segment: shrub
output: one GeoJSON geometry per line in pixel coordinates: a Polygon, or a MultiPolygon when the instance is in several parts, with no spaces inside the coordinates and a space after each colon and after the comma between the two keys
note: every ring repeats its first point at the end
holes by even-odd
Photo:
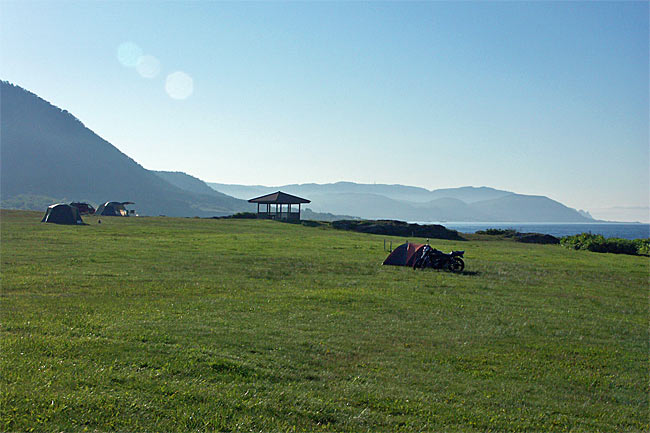
{"type": "Polygon", "coordinates": [[[637,247],[637,254],[644,255],[650,255],[650,238],[646,239],[635,239],[634,241],[637,247]]]}
{"type": "Polygon", "coordinates": [[[580,250],[586,250],[596,252],[635,255],[647,255],[650,249],[650,239],[641,239],[631,240],[616,238],[606,238],[601,235],[597,235],[589,233],[583,233],[575,235],[563,237],[560,241],[561,245],[571,249],[580,250]]]}

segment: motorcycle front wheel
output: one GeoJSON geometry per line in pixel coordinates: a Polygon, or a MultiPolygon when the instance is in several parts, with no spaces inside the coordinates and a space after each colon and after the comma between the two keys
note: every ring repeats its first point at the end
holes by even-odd
{"type": "Polygon", "coordinates": [[[414,271],[418,268],[424,269],[427,267],[431,266],[431,261],[426,257],[424,258],[420,258],[416,260],[413,266],[414,271]]]}
{"type": "Polygon", "coordinates": [[[454,272],[459,273],[463,271],[465,266],[464,262],[461,258],[457,257],[455,257],[449,262],[448,267],[448,269],[452,272],[454,272]]]}

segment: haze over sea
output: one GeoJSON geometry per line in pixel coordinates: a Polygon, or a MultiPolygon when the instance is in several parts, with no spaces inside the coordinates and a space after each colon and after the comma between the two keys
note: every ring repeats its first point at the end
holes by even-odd
{"type": "Polygon", "coordinates": [[[548,234],[558,237],[567,236],[582,233],[590,233],[602,235],[609,238],[610,237],[628,239],[650,238],[650,224],[634,223],[543,223],[517,222],[501,222],[503,223],[486,222],[418,222],[421,224],[440,224],[450,229],[456,230],[462,233],[473,233],[479,230],[484,230],[489,228],[502,229],[513,229],[520,232],[528,232],[548,234]]]}

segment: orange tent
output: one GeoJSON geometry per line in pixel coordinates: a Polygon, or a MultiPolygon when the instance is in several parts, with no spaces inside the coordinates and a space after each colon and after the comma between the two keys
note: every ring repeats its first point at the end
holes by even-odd
{"type": "Polygon", "coordinates": [[[388,257],[384,260],[383,265],[409,266],[413,266],[414,261],[415,261],[425,244],[420,244],[410,243],[406,243],[401,245],[394,249],[388,257]]]}

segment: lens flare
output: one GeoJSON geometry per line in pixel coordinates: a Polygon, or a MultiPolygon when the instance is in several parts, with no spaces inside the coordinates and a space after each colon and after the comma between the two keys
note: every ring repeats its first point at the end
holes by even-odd
{"type": "Polygon", "coordinates": [[[154,78],[159,74],[160,70],[160,61],[156,57],[149,55],[145,55],[139,57],[136,67],[137,72],[144,78],[154,78]]]}
{"type": "Polygon", "coordinates": [[[181,71],[177,71],[168,75],[166,80],[165,89],[169,96],[174,99],[187,99],[193,92],[193,79],[187,74],[181,71]]]}
{"type": "Polygon", "coordinates": [[[136,44],[132,42],[125,42],[120,44],[117,51],[117,56],[118,60],[123,66],[131,68],[136,66],[139,60],[143,53],[141,48],[136,44]]]}

